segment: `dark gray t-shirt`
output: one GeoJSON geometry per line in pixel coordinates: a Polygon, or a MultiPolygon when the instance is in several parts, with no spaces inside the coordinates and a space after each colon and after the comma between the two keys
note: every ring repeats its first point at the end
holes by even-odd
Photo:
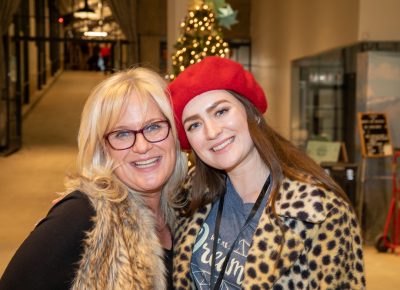
{"type": "MultiPolygon", "coordinates": [[[[216,281],[225,257],[238,235],[253,207],[254,203],[244,203],[228,178],[227,179],[225,198],[220,227],[216,259],[216,269],[213,273],[216,281]]],[[[196,239],[191,262],[191,273],[197,289],[211,289],[210,284],[210,277],[215,223],[218,210],[219,200],[213,204],[212,208],[201,229],[196,239]]],[[[244,267],[250,246],[252,242],[252,238],[260,218],[269,196],[270,186],[257,212],[249,224],[235,243],[234,248],[229,260],[220,289],[240,289],[244,275],[244,267]]]]}

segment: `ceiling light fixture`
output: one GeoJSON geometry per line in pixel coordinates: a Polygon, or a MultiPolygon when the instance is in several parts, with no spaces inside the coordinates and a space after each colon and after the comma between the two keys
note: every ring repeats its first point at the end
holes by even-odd
{"type": "Polygon", "coordinates": [[[109,34],[107,32],[97,31],[86,31],[85,33],[84,31],[84,36],[93,37],[105,37],[109,34]]]}
{"type": "Polygon", "coordinates": [[[86,19],[92,19],[94,20],[99,18],[98,16],[93,9],[90,8],[88,4],[88,0],[85,0],[84,8],[78,10],[73,14],[75,18],[86,19]]]}

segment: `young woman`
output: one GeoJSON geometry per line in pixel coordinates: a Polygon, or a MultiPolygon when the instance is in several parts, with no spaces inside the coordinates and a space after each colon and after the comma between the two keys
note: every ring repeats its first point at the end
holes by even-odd
{"type": "Polygon", "coordinates": [[[157,74],[146,69],[138,68],[115,74],[98,85],[87,101],[83,111],[78,140],[77,174],[69,179],[65,197],[52,208],[46,218],[41,221],[17,251],[0,281],[0,289],[129,289],[173,289],[167,271],[172,268],[172,232],[174,228],[175,213],[173,208],[180,205],[175,192],[186,174],[187,160],[180,150],[170,101],[165,92],[166,84],[157,74]]]}
{"type": "Polygon", "coordinates": [[[196,169],[192,180],[190,197],[191,201],[187,216],[181,218],[175,239],[173,280],[175,289],[365,289],[362,245],[359,226],[355,214],[342,190],[325,173],[318,165],[267,125],[262,115],[268,107],[264,93],[251,74],[239,64],[230,60],[217,57],[208,57],[184,70],[169,86],[173,101],[180,141],[183,149],[192,148],[196,158],[196,169]]]}

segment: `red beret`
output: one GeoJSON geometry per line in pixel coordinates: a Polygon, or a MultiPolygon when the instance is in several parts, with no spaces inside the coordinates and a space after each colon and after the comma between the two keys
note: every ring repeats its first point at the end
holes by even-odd
{"type": "Polygon", "coordinates": [[[250,72],[246,71],[241,64],[229,59],[214,56],[210,56],[197,63],[190,66],[177,76],[175,80],[170,83],[168,87],[171,94],[173,107],[175,115],[179,137],[182,149],[190,149],[190,145],[186,137],[182,122],[182,113],[187,103],[195,97],[205,92],[213,90],[229,90],[235,92],[251,101],[262,114],[267,110],[267,101],[263,91],[250,72]]]}

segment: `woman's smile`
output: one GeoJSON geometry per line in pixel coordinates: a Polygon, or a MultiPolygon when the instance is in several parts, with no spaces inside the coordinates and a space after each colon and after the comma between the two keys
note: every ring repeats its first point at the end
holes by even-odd
{"type": "Polygon", "coordinates": [[[132,162],[131,164],[132,164],[137,168],[142,169],[146,169],[151,168],[155,166],[160,162],[161,158],[160,156],[156,157],[147,159],[144,159],[132,162]]]}
{"type": "Polygon", "coordinates": [[[217,152],[221,151],[226,148],[226,147],[234,142],[234,137],[231,137],[225,140],[221,143],[211,148],[213,150],[211,151],[217,152]]]}

